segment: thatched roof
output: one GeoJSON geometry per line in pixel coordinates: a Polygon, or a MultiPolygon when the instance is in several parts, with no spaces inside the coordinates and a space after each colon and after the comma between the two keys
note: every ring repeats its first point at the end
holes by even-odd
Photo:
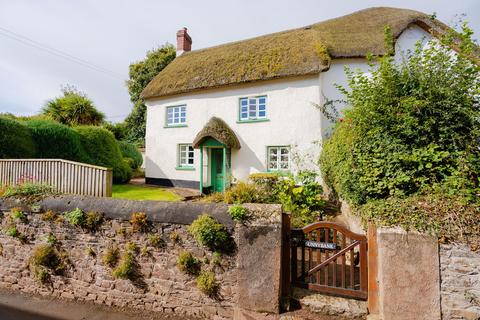
{"type": "Polygon", "coordinates": [[[421,12],[403,9],[379,7],[364,10],[348,15],[318,23],[305,27],[267,35],[195,51],[187,52],[176,58],[147,85],[142,94],[145,99],[183,93],[199,89],[220,87],[226,85],[273,79],[282,77],[317,74],[328,69],[331,58],[364,57],[369,54],[381,55],[385,53],[384,42],[384,26],[389,25],[396,38],[410,25],[415,23],[427,31],[435,33],[446,29],[445,25],[421,12]]]}
{"type": "Polygon", "coordinates": [[[212,137],[229,148],[240,149],[240,143],[238,139],[232,129],[221,119],[217,117],[212,117],[200,132],[196,136],[193,142],[193,148],[199,148],[201,143],[207,139],[212,137]]]}

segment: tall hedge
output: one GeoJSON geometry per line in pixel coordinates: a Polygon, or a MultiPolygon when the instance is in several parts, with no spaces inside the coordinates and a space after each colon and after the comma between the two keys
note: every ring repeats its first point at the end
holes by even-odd
{"type": "Polygon", "coordinates": [[[91,163],[96,165],[110,167],[113,169],[113,177],[114,183],[122,183],[130,180],[132,172],[130,167],[123,159],[119,146],[112,133],[104,128],[92,126],[81,126],[73,128],[80,135],[80,139],[83,147],[91,159],[91,163]]]}
{"type": "Polygon", "coordinates": [[[73,129],[67,126],[54,121],[46,120],[31,120],[25,122],[31,133],[37,148],[36,158],[57,158],[81,162],[85,162],[89,163],[90,159],[84,149],[80,140],[80,135],[73,129]]]}
{"type": "Polygon", "coordinates": [[[131,143],[124,141],[119,141],[118,143],[123,157],[132,159],[133,161],[133,169],[139,168],[142,164],[143,162],[143,158],[141,153],[135,145],[131,143]]]}
{"type": "Polygon", "coordinates": [[[35,145],[29,130],[24,124],[16,120],[4,117],[0,117],[0,158],[4,159],[13,158],[35,158],[35,145]]]}

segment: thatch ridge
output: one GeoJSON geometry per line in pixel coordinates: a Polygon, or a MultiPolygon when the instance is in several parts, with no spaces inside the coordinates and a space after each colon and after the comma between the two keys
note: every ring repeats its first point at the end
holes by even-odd
{"type": "Polygon", "coordinates": [[[348,15],[328,20],[300,28],[289,30],[184,53],[172,62],[149,83],[142,93],[144,99],[184,93],[197,90],[278,78],[317,74],[328,69],[332,58],[364,57],[370,54],[381,55],[385,53],[384,38],[384,26],[389,25],[395,38],[413,23],[434,34],[446,30],[447,26],[423,13],[414,10],[383,7],[377,7],[359,11],[348,15]]]}
{"type": "Polygon", "coordinates": [[[227,125],[227,123],[220,118],[216,117],[212,117],[203,128],[196,136],[193,142],[193,148],[199,148],[201,143],[210,137],[215,139],[226,146],[230,148],[236,149],[240,149],[241,147],[240,143],[236,135],[232,129],[227,125]]]}

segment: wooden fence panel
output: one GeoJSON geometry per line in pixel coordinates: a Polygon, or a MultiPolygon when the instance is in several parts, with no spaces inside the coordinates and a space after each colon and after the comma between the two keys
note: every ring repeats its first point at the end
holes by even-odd
{"type": "Polygon", "coordinates": [[[111,197],[112,193],[112,185],[113,175],[111,169],[103,167],[60,159],[0,159],[0,185],[17,185],[27,182],[42,183],[50,185],[55,191],[68,194],[73,194],[94,196],[101,197],[111,197]]]}

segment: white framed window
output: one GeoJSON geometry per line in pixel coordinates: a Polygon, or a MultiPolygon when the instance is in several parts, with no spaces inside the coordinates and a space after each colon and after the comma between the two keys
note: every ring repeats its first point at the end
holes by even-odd
{"type": "Polygon", "coordinates": [[[194,163],[194,149],[192,145],[190,144],[179,144],[178,147],[178,167],[193,167],[194,163]]]}
{"type": "Polygon", "coordinates": [[[286,171],[290,170],[291,161],[290,146],[271,146],[267,148],[267,167],[268,171],[286,171]]]}
{"type": "Polygon", "coordinates": [[[186,123],[186,105],[183,105],[179,106],[175,106],[167,107],[166,118],[166,125],[169,126],[176,126],[185,125],[186,123]]]}
{"type": "Polygon", "coordinates": [[[267,118],[266,111],[266,106],[267,96],[258,96],[256,97],[252,97],[240,98],[239,103],[240,103],[239,110],[239,121],[258,120],[263,120],[267,118]]]}

